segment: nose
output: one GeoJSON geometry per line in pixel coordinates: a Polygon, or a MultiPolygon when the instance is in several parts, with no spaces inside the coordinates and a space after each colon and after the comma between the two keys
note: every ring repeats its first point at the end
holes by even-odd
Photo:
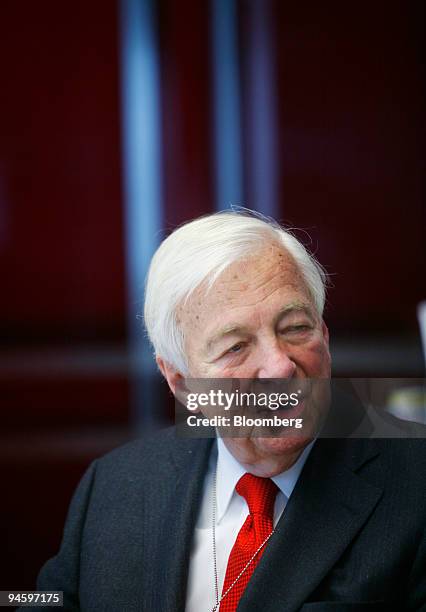
{"type": "Polygon", "coordinates": [[[296,368],[296,363],[292,360],[291,355],[287,354],[284,350],[277,347],[275,347],[265,351],[262,357],[262,362],[258,370],[258,378],[291,378],[295,372],[296,368]]]}

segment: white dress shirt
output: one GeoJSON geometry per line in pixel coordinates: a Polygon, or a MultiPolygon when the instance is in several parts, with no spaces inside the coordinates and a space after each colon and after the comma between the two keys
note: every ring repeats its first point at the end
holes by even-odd
{"type": "MultiPolygon", "coordinates": [[[[229,556],[238,534],[249,513],[246,500],[235,491],[236,483],[247,472],[227,449],[220,437],[213,447],[204,484],[200,510],[196,524],[191,548],[185,612],[211,612],[216,604],[215,595],[215,584],[212,528],[213,489],[215,470],[217,464],[217,474],[216,527],[215,532],[219,599],[222,591],[229,556]]],[[[272,478],[279,489],[274,506],[274,527],[275,527],[290,497],[314,442],[313,440],[304,450],[294,465],[286,471],[272,478]]]]}

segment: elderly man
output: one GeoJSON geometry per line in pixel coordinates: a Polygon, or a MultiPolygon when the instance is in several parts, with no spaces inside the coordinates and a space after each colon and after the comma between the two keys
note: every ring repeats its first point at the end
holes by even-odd
{"type": "MultiPolygon", "coordinates": [[[[329,610],[426,610],[425,451],[424,440],[399,440],[340,437],[327,440],[317,433],[320,420],[316,416],[302,435],[227,436],[210,439],[179,438],[172,429],[116,450],[92,464],[81,482],[72,501],[60,552],[41,569],[38,589],[63,591],[65,609],[96,611],[197,612],[329,610]]],[[[180,227],[161,244],[152,261],[146,288],[145,319],[157,363],[174,394],[185,379],[232,379],[301,381],[330,379],[329,332],[322,318],[325,296],[325,275],[320,265],[292,235],[270,220],[231,211],[203,217],[180,227]]]]}

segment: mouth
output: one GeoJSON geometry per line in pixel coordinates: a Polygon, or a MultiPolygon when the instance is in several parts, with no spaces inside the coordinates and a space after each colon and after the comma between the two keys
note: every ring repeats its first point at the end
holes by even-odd
{"type": "Polygon", "coordinates": [[[259,409],[255,412],[263,418],[276,415],[280,418],[296,418],[300,417],[303,413],[305,409],[306,403],[302,397],[295,406],[290,405],[286,406],[281,406],[276,409],[266,408],[259,409]]]}

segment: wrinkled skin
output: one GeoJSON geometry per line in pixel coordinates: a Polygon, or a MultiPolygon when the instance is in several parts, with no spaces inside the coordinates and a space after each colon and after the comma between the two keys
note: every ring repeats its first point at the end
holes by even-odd
{"type": "MultiPolygon", "coordinates": [[[[328,330],[315,308],[312,298],[300,273],[291,256],[279,246],[270,243],[247,258],[228,267],[207,293],[204,286],[199,287],[178,311],[179,324],[183,330],[190,378],[288,379],[293,382],[297,379],[330,379],[330,360],[328,330]]],[[[226,446],[247,471],[259,476],[268,477],[281,473],[291,466],[314,435],[316,414],[300,436],[224,438],[226,446]]],[[[158,356],[157,362],[173,393],[183,375],[158,356]]],[[[316,397],[317,405],[327,405],[328,397],[316,397]]],[[[317,394],[324,393],[322,384],[317,394]]]]}

